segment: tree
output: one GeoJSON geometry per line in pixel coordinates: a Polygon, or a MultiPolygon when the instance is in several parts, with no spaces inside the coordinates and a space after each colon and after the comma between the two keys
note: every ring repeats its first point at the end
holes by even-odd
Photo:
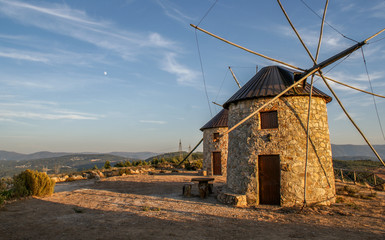
{"type": "Polygon", "coordinates": [[[111,167],[110,161],[107,160],[104,165],[105,170],[106,169],[110,169],[111,167]]]}

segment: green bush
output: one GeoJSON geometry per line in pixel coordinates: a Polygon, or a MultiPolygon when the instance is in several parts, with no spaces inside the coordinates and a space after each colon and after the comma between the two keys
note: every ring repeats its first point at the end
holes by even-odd
{"type": "Polygon", "coordinates": [[[188,170],[197,170],[202,169],[203,162],[200,158],[200,160],[198,160],[191,162],[187,162],[185,165],[185,169],[188,170]]]}
{"type": "Polygon", "coordinates": [[[42,196],[51,195],[54,190],[55,183],[46,173],[30,170],[28,169],[17,175],[14,178],[14,193],[16,197],[33,196],[42,196]]]}
{"type": "Polygon", "coordinates": [[[110,169],[111,167],[110,161],[107,160],[104,165],[105,170],[106,169],[110,169]]]}

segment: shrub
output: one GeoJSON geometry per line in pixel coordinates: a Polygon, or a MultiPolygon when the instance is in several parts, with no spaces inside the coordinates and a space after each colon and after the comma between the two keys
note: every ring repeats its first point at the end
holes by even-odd
{"type": "Polygon", "coordinates": [[[16,197],[31,196],[43,196],[50,195],[54,192],[55,181],[50,178],[46,173],[35,171],[27,169],[18,175],[14,176],[14,193],[16,197]]]}
{"type": "Polygon", "coordinates": [[[188,162],[185,164],[185,169],[188,170],[197,170],[202,168],[203,163],[202,162],[204,161],[200,160],[195,160],[197,161],[190,162],[192,163],[188,162]]]}
{"type": "Polygon", "coordinates": [[[348,196],[355,197],[357,197],[357,193],[359,192],[358,189],[350,186],[348,186],[347,185],[343,187],[344,191],[346,191],[348,196]]]}
{"type": "Polygon", "coordinates": [[[108,161],[105,161],[104,168],[106,169],[110,169],[111,167],[110,161],[106,160],[108,161]]]}

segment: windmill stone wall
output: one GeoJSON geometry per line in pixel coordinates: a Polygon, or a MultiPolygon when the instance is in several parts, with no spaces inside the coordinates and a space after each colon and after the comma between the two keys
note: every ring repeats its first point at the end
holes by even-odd
{"type": "Polygon", "coordinates": [[[227,165],[228,143],[228,135],[226,134],[222,136],[222,134],[228,130],[228,110],[222,109],[219,113],[215,115],[212,119],[203,126],[200,130],[203,131],[203,170],[207,172],[208,175],[219,175],[226,176],[227,165]],[[214,166],[214,154],[216,154],[215,156],[216,163],[215,161],[216,166],[214,166]],[[220,156],[220,160],[221,161],[216,157],[220,156]],[[214,167],[217,167],[215,172],[214,167]]]}
{"type": "Polygon", "coordinates": [[[203,170],[207,171],[207,175],[214,175],[213,168],[213,152],[220,152],[221,156],[221,166],[222,176],[226,176],[227,170],[227,166],[228,144],[228,136],[227,134],[220,138],[216,141],[213,140],[214,133],[222,134],[229,129],[226,127],[220,127],[216,128],[203,129],[203,133],[203,170]]]}
{"type": "MultiPolygon", "coordinates": [[[[230,133],[229,138],[227,170],[227,189],[234,193],[246,195],[248,204],[259,204],[258,155],[279,155],[280,163],[280,205],[285,206],[299,205],[303,203],[304,197],[304,182],[306,150],[306,134],[308,103],[308,96],[287,96],[279,99],[265,107],[261,112],[275,110],[278,117],[278,128],[272,129],[260,129],[260,114],[256,115],[230,133]]],[[[308,204],[323,204],[327,205],[335,201],[335,187],[332,157],[327,117],[326,100],[321,97],[313,97],[311,106],[310,129],[310,143],[307,170],[307,176],[306,199],[308,204]]],[[[229,129],[272,98],[267,97],[233,103],[229,105],[228,125],[229,129]]]]}

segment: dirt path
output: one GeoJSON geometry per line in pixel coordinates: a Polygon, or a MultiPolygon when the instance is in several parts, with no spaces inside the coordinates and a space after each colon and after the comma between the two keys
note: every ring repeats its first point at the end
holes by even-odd
{"type": "MultiPolygon", "coordinates": [[[[377,199],[367,200],[344,197],[345,203],[329,207],[307,208],[301,213],[296,209],[273,206],[262,206],[247,208],[235,208],[221,204],[212,196],[203,200],[197,197],[187,198],[182,197],[182,187],[184,182],[190,182],[192,175],[131,175],[104,179],[98,183],[92,180],[58,184],[55,192],[51,197],[29,199],[7,204],[0,212],[0,239],[350,239],[384,239],[385,210],[384,197],[381,193],[377,199]]],[[[223,184],[223,179],[216,179],[216,186],[223,184]]]]}

